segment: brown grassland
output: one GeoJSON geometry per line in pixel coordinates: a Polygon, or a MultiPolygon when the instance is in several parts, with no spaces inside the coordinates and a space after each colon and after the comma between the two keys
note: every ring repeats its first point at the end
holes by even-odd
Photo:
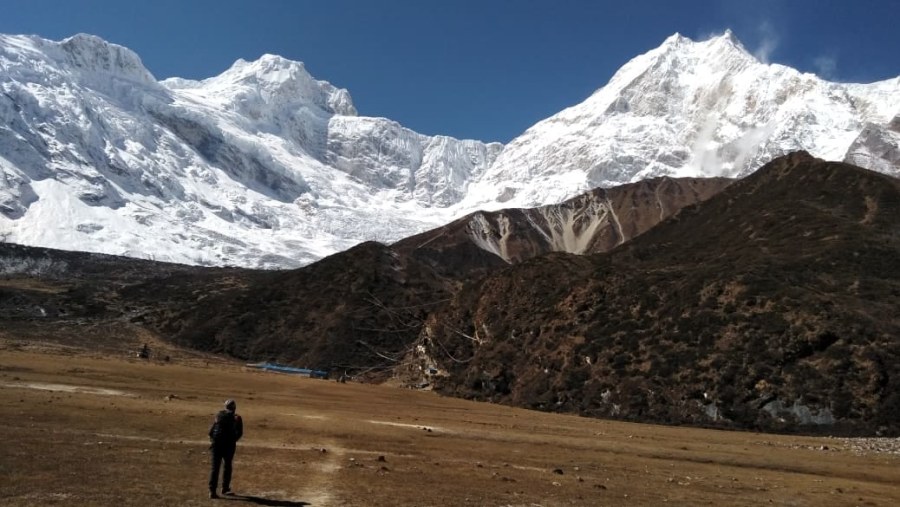
{"type": "Polygon", "coordinates": [[[142,361],[117,353],[17,340],[0,330],[0,405],[3,417],[0,453],[0,505],[267,505],[358,506],[385,505],[434,506],[457,505],[528,506],[591,505],[900,505],[900,457],[895,440],[818,438],[635,424],[545,413],[450,398],[390,386],[335,382],[247,370],[237,363],[172,348],[165,351],[172,361],[142,361]],[[238,495],[217,500],[206,499],[208,464],[206,433],[213,415],[229,396],[236,399],[247,430],[235,457],[233,488],[238,495]]]}

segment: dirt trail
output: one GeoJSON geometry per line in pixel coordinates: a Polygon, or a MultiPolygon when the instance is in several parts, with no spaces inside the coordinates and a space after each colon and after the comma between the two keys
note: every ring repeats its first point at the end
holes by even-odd
{"type": "Polygon", "coordinates": [[[318,463],[313,474],[304,479],[305,487],[296,495],[296,499],[306,501],[313,505],[327,507],[333,505],[334,499],[332,495],[333,483],[336,474],[341,468],[341,464],[344,460],[345,450],[332,441],[327,441],[323,453],[326,459],[318,463]]]}

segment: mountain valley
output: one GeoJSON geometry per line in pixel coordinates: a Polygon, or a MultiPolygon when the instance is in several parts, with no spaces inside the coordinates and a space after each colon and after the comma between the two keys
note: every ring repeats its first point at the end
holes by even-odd
{"type": "Polygon", "coordinates": [[[274,360],[374,381],[394,379],[411,386],[427,386],[445,394],[545,410],[649,422],[763,430],[898,435],[897,381],[900,287],[896,225],[900,202],[900,183],[894,178],[800,152],[776,159],[742,181],[658,179],[589,193],[554,207],[485,213],[391,245],[367,242],[297,270],[283,271],[196,267],[2,244],[0,314],[6,339],[66,342],[92,336],[98,349],[122,352],[149,340],[255,361],[274,360]],[[506,224],[504,231],[484,225],[506,224]]]}

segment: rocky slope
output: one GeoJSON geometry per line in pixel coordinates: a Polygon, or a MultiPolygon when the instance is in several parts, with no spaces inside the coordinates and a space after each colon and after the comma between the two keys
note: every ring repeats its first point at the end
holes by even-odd
{"type": "Polygon", "coordinates": [[[88,332],[105,340],[139,334],[138,329],[152,330],[167,340],[199,349],[252,360],[273,359],[312,367],[387,374],[410,349],[429,313],[447,301],[461,286],[509,263],[547,252],[578,246],[578,253],[607,250],[639,234],[679,208],[705,198],[731,182],[727,180],[661,179],[589,193],[558,206],[486,213],[389,246],[368,242],[294,271],[259,271],[240,269],[204,269],[97,255],[36,249],[0,243],[0,277],[14,280],[6,291],[0,279],[0,318],[12,333],[58,335],[67,329],[88,332]],[[485,224],[487,220],[511,222],[503,243],[518,253],[506,259],[485,243],[484,228],[472,229],[472,224],[485,224]],[[573,244],[550,240],[555,235],[582,238],[573,244]],[[100,326],[90,332],[86,326],[100,326]]]}
{"type": "MultiPolygon", "coordinates": [[[[475,243],[469,220],[422,236],[426,240],[389,246],[368,242],[295,271],[273,271],[195,267],[81,253],[45,250],[0,243],[0,339],[85,343],[86,336],[107,350],[152,337],[249,360],[273,359],[298,365],[384,378],[392,373],[417,386],[427,382],[443,393],[541,409],[642,421],[787,431],[898,435],[900,346],[900,254],[896,227],[900,205],[900,183],[895,179],[841,163],[826,163],[801,153],[777,160],[700,203],[685,208],[609,252],[578,255],[555,251],[529,258],[529,251],[553,247],[544,224],[510,219],[512,264],[475,243]]],[[[658,190],[667,188],[673,204],[702,194],[700,181],[660,179],[587,195],[552,210],[507,210],[492,217],[558,217],[603,196],[591,249],[618,242],[616,233],[643,227],[644,221],[621,222],[630,206],[644,207],[632,217],[659,220],[658,190]],[[621,226],[608,219],[614,209],[621,226]]]]}
{"type": "Polygon", "coordinates": [[[712,425],[753,429],[900,434],[900,374],[900,254],[896,225],[900,215],[900,181],[841,163],[827,163],[800,152],[772,162],[708,200],[686,208],[658,226],[607,254],[580,256],[558,253],[535,258],[500,270],[461,290],[449,306],[429,316],[409,370],[415,382],[433,382],[442,393],[549,410],[666,423],[712,425]]]}

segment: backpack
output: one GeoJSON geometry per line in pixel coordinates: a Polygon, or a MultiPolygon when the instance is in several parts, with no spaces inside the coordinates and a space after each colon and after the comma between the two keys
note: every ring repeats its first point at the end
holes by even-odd
{"type": "Polygon", "coordinates": [[[238,435],[237,421],[235,413],[227,410],[223,410],[217,413],[214,423],[209,434],[215,444],[219,444],[236,442],[240,435],[238,435]]]}

